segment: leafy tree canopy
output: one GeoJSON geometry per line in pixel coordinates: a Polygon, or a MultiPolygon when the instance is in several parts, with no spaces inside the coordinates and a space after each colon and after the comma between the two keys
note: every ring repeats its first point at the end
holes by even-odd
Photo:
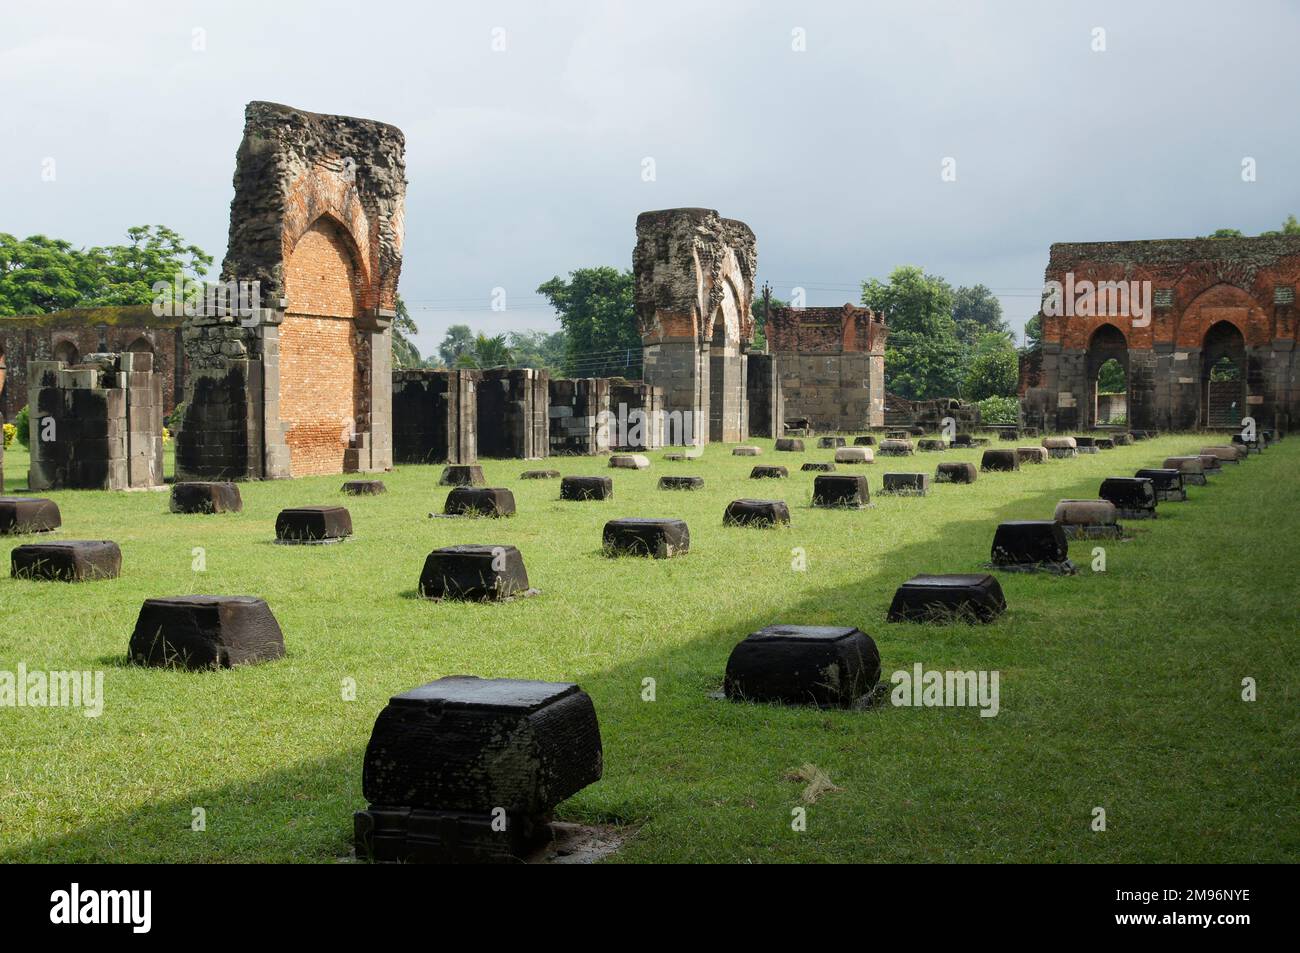
{"type": "Polygon", "coordinates": [[[544,295],[558,314],[565,336],[565,374],[575,377],[610,376],[638,377],[642,343],[634,312],[632,272],[607,266],[571,270],[567,280],[557,276],[539,286],[538,293],[544,295]]]}

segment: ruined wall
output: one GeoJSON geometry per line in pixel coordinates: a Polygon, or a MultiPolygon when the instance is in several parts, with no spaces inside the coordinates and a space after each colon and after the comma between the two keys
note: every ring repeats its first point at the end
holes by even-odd
{"type": "Polygon", "coordinates": [[[469,464],[477,461],[477,408],[474,372],[467,370],[445,370],[414,369],[393,371],[393,452],[396,463],[434,463],[469,464]]]}
{"type": "Polygon", "coordinates": [[[548,388],[549,375],[544,371],[528,368],[499,368],[473,372],[476,382],[477,419],[477,445],[479,455],[488,458],[535,459],[547,456],[549,445],[548,388]]]}
{"type": "Polygon", "coordinates": [[[404,231],[404,137],[396,127],[368,120],[310,113],[256,101],[247,107],[244,137],[237,154],[228,251],[222,281],[256,282],[262,306],[244,314],[229,310],[185,319],[183,339],[192,370],[187,385],[187,422],[177,444],[177,474],[182,479],[274,478],[324,473],[384,470],[392,466],[391,332],[404,231]]]}
{"type": "Polygon", "coordinates": [[[806,418],[814,430],[853,431],[885,424],[884,353],[887,331],[883,318],[867,309],[847,304],[838,308],[776,308],[769,315],[765,331],[769,350],[774,356],[785,402],[784,415],[788,418],[806,418]]]}
{"type": "Polygon", "coordinates": [[[699,419],[666,409],[664,389],[644,381],[629,381],[614,377],[610,382],[610,420],[607,430],[607,439],[612,448],[620,450],[645,450],[659,448],[669,444],[686,445],[696,442],[694,434],[688,429],[699,419]]]}
{"type": "Polygon", "coordinates": [[[1295,337],[1296,333],[1295,291],[1300,275],[1300,235],[1255,238],[1053,244],[1045,280],[1076,290],[1085,282],[1150,282],[1149,323],[1131,307],[1117,311],[1101,301],[1087,313],[1043,315],[1043,359],[1041,388],[1028,390],[1025,399],[1057,429],[1086,428],[1096,422],[1096,375],[1103,358],[1114,355],[1126,368],[1128,425],[1140,429],[1186,429],[1224,420],[1225,401],[1235,402],[1262,425],[1287,429],[1300,410],[1300,385],[1296,379],[1295,337]],[[1241,369],[1241,385],[1225,398],[1223,388],[1210,389],[1210,366],[1221,356],[1226,356],[1241,369]]]}
{"type": "Polygon", "coordinates": [[[610,380],[604,378],[558,379],[552,378],[548,385],[549,455],[585,455],[606,452],[610,449],[607,429],[600,426],[601,421],[608,418],[610,410],[610,380]]]}
{"type": "Polygon", "coordinates": [[[152,355],[146,353],[90,354],[79,364],[70,366],[58,361],[33,361],[28,366],[30,420],[31,424],[29,486],[32,490],[72,488],[124,490],[162,486],[163,482],[162,407],[161,376],[152,371],[152,355]]]}
{"type": "Polygon", "coordinates": [[[665,411],[692,415],[695,442],[744,440],[747,435],[745,350],[755,337],[751,305],[757,257],[755,234],[743,222],[721,218],[714,209],[682,208],[641,213],[636,222],[637,241],[633,256],[636,314],[643,342],[643,380],[662,389],[665,411]]]}
{"type": "Polygon", "coordinates": [[[750,352],[747,356],[747,369],[746,373],[748,414],[748,430],[750,436],[777,438],[784,435],[784,395],[782,382],[777,367],[775,356],[771,354],[750,352]]]}
{"type": "Polygon", "coordinates": [[[27,365],[31,362],[60,360],[67,364],[74,364],[90,353],[147,352],[154,356],[154,373],[160,374],[164,415],[168,415],[183,398],[186,366],[181,339],[181,316],[155,316],[150,305],[74,309],[24,317],[0,317],[0,411],[11,421],[28,401],[27,365]]]}

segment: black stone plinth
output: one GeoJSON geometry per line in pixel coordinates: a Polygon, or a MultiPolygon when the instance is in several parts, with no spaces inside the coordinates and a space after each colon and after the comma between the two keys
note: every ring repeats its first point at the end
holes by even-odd
{"type": "Polygon", "coordinates": [[[525,471],[520,475],[520,479],[535,480],[556,479],[561,477],[559,470],[545,469],[539,470],[531,470],[525,471]]]}
{"type": "Polygon", "coordinates": [[[969,462],[948,462],[939,464],[936,470],[935,481],[942,483],[954,483],[967,484],[975,482],[978,476],[978,471],[974,464],[969,462]]]}
{"type": "Polygon", "coordinates": [[[805,448],[803,440],[798,438],[786,437],[782,437],[775,440],[775,450],[785,452],[803,452],[805,448]]]}
{"type": "Polygon", "coordinates": [[[310,506],[283,509],[277,516],[275,528],[277,542],[288,543],[316,543],[337,542],[352,535],[352,524],[349,511],[345,507],[329,506],[310,506]]]}
{"type": "Polygon", "coordinates": [[[1157,517],[1156,507],[1158,503],[1154,483],[1151,479],[1140,477],[1110,477],[1103,480],[1098,494],[1099,498],[1111,502],[1116,508],[1120,519],[1152,519],[1157,517]]]}
{"type": "Polygon", "coordinates": [[[822,449],[834,449],[846,446],[846,438],[842,436],[823,436],[818,439],[818,447],[822,449]]]}
{"type": "Polygon", "coordinates": [[[871,501],[867,479],[864,475],[838,474],[820,475],[814,479],[812,505],[818,507],[833,508],[837,507],[862,508],[871,501]]]}
{"type": "Polygon", "coordinates": [[[917,441],[917,447],[920,451],[927,452],[936,452],[945,451],[949,448],[946,441],[940,438],[924,438],[917,441]]]}
{"type": "Polygon", "coordinates": [[[922,574],[912,578],[897,589],[887,615],[888,622],[930,622],[943,623],[954,622],[989,623],[1006,610],[1006,602],[1001,588],[996,578],[987,574],[969,575],[932,575],[922,574]]]}
{"type": "Polygon", "coordinates": [[[444,467],[439,481],[440,485],[449,486],[485,486],[486,482],[481,465],[449,465],[444,467]]]}
{"type": "Polygon", "coordinates": [[[21,535],[53,531],[61,525],[61,516],[58,506],[52,500],[35,497],[0,497],[0,535],[21,535]]]}
{"type": "Polygon", "coordinates": [[[135,664],[192,669],[224,668],[279,659],[286,654],[282,632],[266,601],[256,597],[191,595],[148,599],[143,604],[129,644],[129,657],[135,664]]]}
{"type": "Polygon", "coordinates": [[[752,468],[750,475],[750,479],[782,479],[788,477],[788,471],[786,467],[773,465],[760,465],[752,468]]]}
{"type": "Polygon", "coordinates": [[[877,442],[875,436],[871,435],[862,435],[854,437],[853,446],[866,447],[875,447],[877,442]]]}
{"type": "Polygon", "coordinates": [[[836,465],[832,462],[808,462],[801,465],[801,471],[806,472],[836,472],[836,465]]]}
{"type": "Polygon", "coordinates": [[[1025,520],[1004,522],[997,527],[992,547],[992,563],[996,568],[1027,571],[1039,569],[1061,572],[1073,572],[1074,568],[1068,558],[1068,542],[1062,526],[1053,520],[1046,521],[1025,520]]]}
{"type": "Polygon", "coordinates": [[[930,484],[930,477],[928,473],[886,473],[883,477],[882,493],[886,494],[909,495],[923,496],[927,494],[930,484]]]}
{"type": "Polygon", "coordinates": [[[424,598],[475,601],[492,601],[503,600],[529,591],[529,579],[519,550],[515,546],[499,545],[457,545],[434,550],[427,556],[418,585],[419,594],[424,598]]]}
{"type": "Polygon", "coordinates": [[[694,476],[662,476],[659,481],[658,488],[668,490],[695,490],[704,488],[704,478],[694,476]]]}
{"type": "Polygon", "coordinates": [[[195,514],[213,514],[242,511],[242,499],[238,487],[232,482],[181,482],[173,484],[170,499],[170,511],[174,513],[195,514]]]}
{"type": "Polygon", "coordinates": [[[1019,456],[1015,450],[991,449],[985,451],[982,456],[980,468],[982,472],[995,472],[1018,471],[1020,467],[1019,456]]]}
{"type": "Polygon", "coordinates": [[[689,531],[686,522],[679,519],[625,518],[608,521],[603,528],[602,541],[605,552],[610,555],[635,555],[668,558],[689,552],[689,531]]]}
{"type": "Polygon", "coordinates": [[[751,634],[734,648],[727,663],[724,685],[725,696],[733,700],[827,707],[848,707],[873,690],[880,678],[880,656],[874,641],[866,634],[853,627],[773,625],[751,634]]]}
{"type": "Polygon", "coordinates": [[[603,476],[569,476],[561,479],[560,496],[562,500],[582,501],[587,500],[604,500],[611,499],[613,495],[613,481],[611,477],[603,476]]]}
{"type": "Polygon", "coordinates": [[[1135,477],[1148,479],[1152,482],[1158,502],[1182,502],[1187,500],[1187,494],[1184,484],[1182,471],[1175,468],[1143,468],[1135,472],[1135,477]]]}
{"type": "Polygon", "coordinates": [[[773,527],[779,525],[788,525],[790,521],[790,513],[787,505],[784,501],[741,499],[730,502],[724,513],[724,524],[763,527],[773,527]]]}
{"type": "Polygon", "coordinates": [[[82,582],[117,578],[120,574],[122,557],[120,549],[115,542],[104,540],[62,540],[55,542],[31,543],[15,547],[11,553],[11,574],[12,578],[46,581],[82,582]]]}
{"type": "Polygon", "coordinates": [[[444,513],[448,515],[478,516],[495,518],[513,516],[516,512],[516,506],[512,491],[507,488],[493,488],[460,486],[454,488],[449,492],[444,505],[444,513]]]}
{"type": "Polygon", "coordinates": [[[348,495],[354,496],[377,495],[386,493],[386,486],[382,481],[374,480],[363,480],[359,481],[349,481],[344,483],[341,488],[342,492],[348,495]]]}

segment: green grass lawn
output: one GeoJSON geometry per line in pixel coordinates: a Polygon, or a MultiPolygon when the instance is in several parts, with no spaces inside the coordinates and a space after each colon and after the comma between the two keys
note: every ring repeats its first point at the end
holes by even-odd
{"type": "MultiPolygon", "coordinates": [[[[390,695],[448,674],[576,681],[594,698],[605,746],[605,777],[558,808],[560,819],[639,826],[614,861],[1293,861],[1300,858],[1298,697],[1300,438],[1287,440],[1214,478],[1185,504],[1161,504],[1157,521],[1130,523],[1131,541],[1072,543],[1077,577],[1001,574],[1010,610],[990,627],[893,625],[883,620],[895,587],[916,572],[973,572],[984,564],[999,520],[1050,517],[1058,498],[1094,498],[1100,481],[1219,439],[1175,434],[1090,456],[980,478],[973,486],[936,485],[925,499],[875,496],[886,470],[931,470],[941,460],[979,460],[978,449],[884,459],[866,468],[876,507],[862,511],[812,510],[804,460],[828,459],[832,452],[766,453],[756,461],[712,444],[699,462],[667,463],[654,451],[649,471],[606,470],[603,458],[557,458],[544,463],[566,474],[614,474],[612,502],[561,503],[557,481],[519,481],[535,461],[484,461],[489,484],[513,488],[520,514],[511,520],[427,519],[446,498],[435,466],[404,466],[385,476],[387,496],[345,499],[339,476],[242,485],[242,515],[172,516],[165,493],[56,492],[66,538],[113,538],[124,551],[120,580],[73,585],[0,579],[0,668],[104,670],[105,711],[95,720],[74,709],[0,708],[0,859],[8,861],[331,862],[349,855],[353,811],[363,807],[360,764],[372,723],[390,695]],[[878,642],[885,675],[913,667],[1000,671],[1001,713],[982,719],[977,708],[881,708],[863,712],[771,707],[714,700],[731,647],[749,632],[774,622],[857,625],[878,642]],[[123,655],[143,598],[188,593],[251,594],[266,598],[285,632],[285,660],[222,672],[188,673],[127,667],[123,655]],[[466,542],[517,544],[540,596],[502,604],[434,604],[414,597],[427,551],[466,542]],[[673,560],[607,559],[599,549],[604,520],[622,516],[677,516],[689,521],[692,552],[673,560]],[[357,535],[341,546],[291,547],[272,545],[275,514],[286,505],[347,504],[357,535]],[[772,531],[722,526],[724,504],[743,495],[788,500],[793,526],[772,531]],[[803,764],[817,765],[838,788],[807,807],[807,830],[790,829],[803,784],[788,777],[803,764]],[[658,491],[659,475],[701,474],[707,487],[697,493],[658,491]],[[785,463],[788,481],[748,481],[754,463],[785,463]],[[1089,570],[1095,545],[1106,547],[1108,573],[1089,570]],[[1240,699],[1244,677],[1257,680],[1258,701],[1240,699]],[[1094,807],[1106,809],[1107,831],[1091,831],[1094,807]],[[191,831],[192,808],[206,810],[206,831],[191,831]],[[792,570],[793,548],[807,551],[807,572],[792,570]],[[644,678],[656,679],[657,701],[642,701],[644,678]],[[206,551],[206,572],[192,570],[194,547],[206,551]],[[358,685],[354,702],[341,698],[346,678],[358,685]]],[[[26,453],[8,452],[7,490],[25,486],[26,453]]],[[[6,555],[22,538],[2,538],[0,559],[6,555]]]]}

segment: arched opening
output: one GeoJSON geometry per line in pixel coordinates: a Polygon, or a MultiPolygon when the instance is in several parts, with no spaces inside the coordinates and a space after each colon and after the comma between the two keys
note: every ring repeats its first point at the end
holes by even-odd
{"type": "Polygon", "coordinates": [[[346,452],[357,440],[359,409],[358,349],[355,319],[360,314],[357,271],[351,239],[336,222],[323,216],[305,231],[284,263],[284,276],[287,304],[285,316],[279,330],[279,415],[285,426],[285,439],[290,455],[290,471],[293,476],[343,473],[346,452]]]}
{"type": "Polygon", "coordinates": [[[1088,347],[1088,425],[1128,424],[1129,383],[1127,342],[1122,330],[1110,324],[1103,324],[1093,334],[1088,347]]]}
{"type": "Polygon", "coordinates": [[[742,377],[740,371],[740,315],[739,300],[734,287],[729,279],[725,278],[721,281],[722,297],[713,314],[709,339],[710,380],[709,423],[709,440],[718,442],[739,440],[741,435],[740,422],[742,377]]]}
{"type": "Polygon", "coordinates": [[[1202,348],[1201,425],[1210,428],[1236,428],[1246,414],[1247,380],[1247,366],[1244,339],[1240,330],[1232,322],[1220,321],[1208,328],[1202,348]]]}
{"type": "Polygon", "coordinates": [[[134,353],[148,353],[153,354],[155,353],[153,345],[145,336],[139,336],[128,346],[128,351],[134,353]]]}
{"type": "Polygon", "coordinates": [[[76,364],[79,360],[80,355],[76,346],[70,341],[64,340],[55,344],[52,350],[52,356],[53,360],[62,362],[68,365],[76,364]]]}

